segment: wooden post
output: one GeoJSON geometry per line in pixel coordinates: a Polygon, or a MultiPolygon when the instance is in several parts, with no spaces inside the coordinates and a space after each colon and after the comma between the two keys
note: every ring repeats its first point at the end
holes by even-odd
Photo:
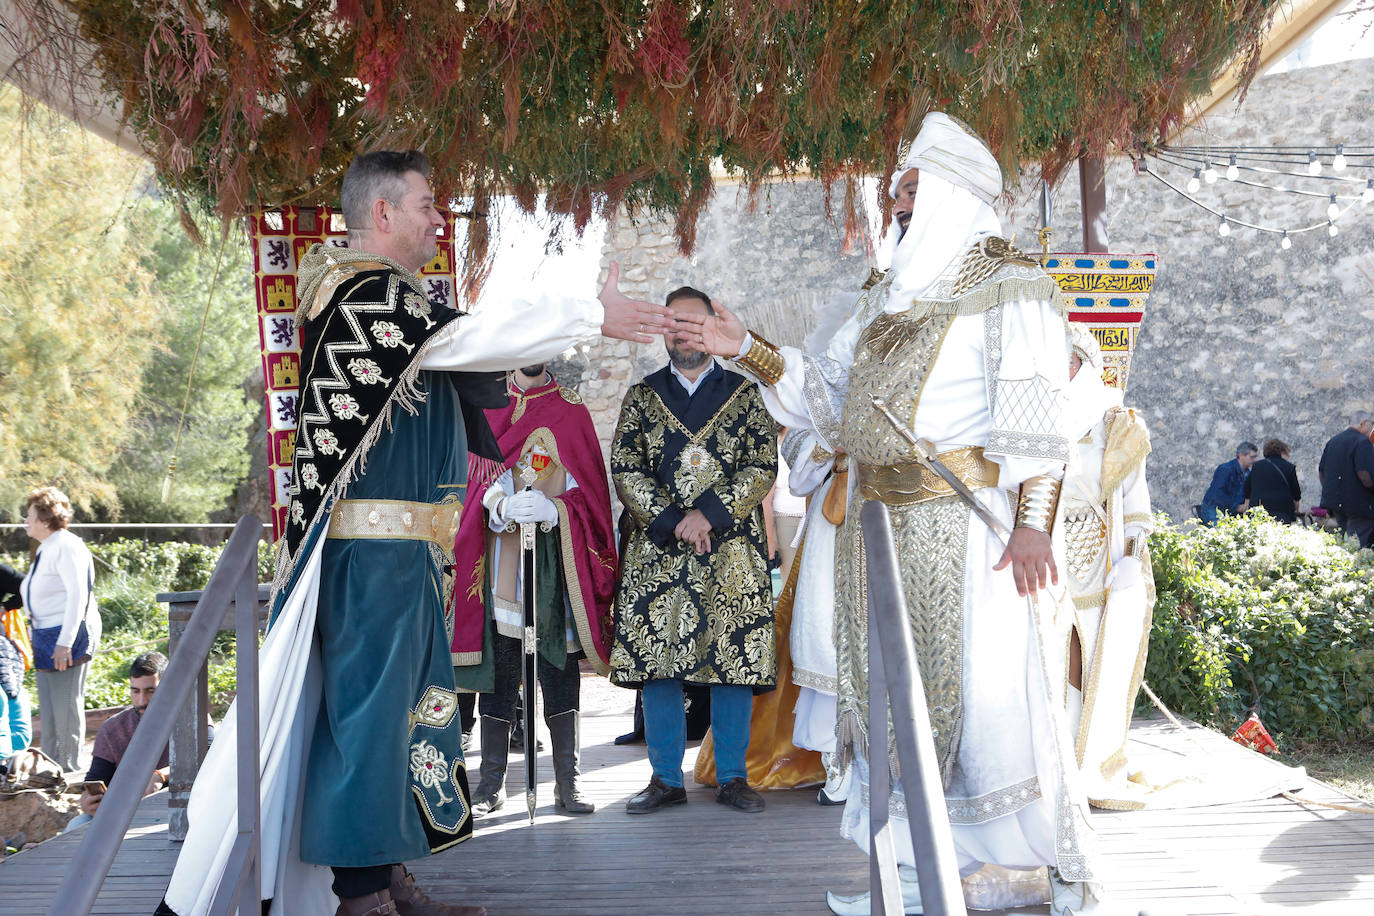
{"type": "Polygon", "coordinates": [[[1099,157],[1082,156],[1079,160],[1079,170],[1083,223],[1083,252],[1104,252],[1110,250],[1106,227],[1106,190],[1104,161],[1099,157]]]}
{"type": "MultiPolygon", "coordinates": [[[[189,701],[179,709],[173,726],[170,745],[169,839],[173,842],[184,842],[188,827],[186,808],[193,783],[208,750],[208,722],[209,718],[208,669],[203,663],[189,701]]],[[[169,656],[174,655],[203,591],[158,594],[155,599],[168,605],[169,631],[169,656]]],[[[258,586],[258,626],[265,628],[269,609],[267,604],[270,589],[266,584],[258,586]]],[[[235,630],[235,607],[229,606],[218,627],[219,631],[235,630]]]]}

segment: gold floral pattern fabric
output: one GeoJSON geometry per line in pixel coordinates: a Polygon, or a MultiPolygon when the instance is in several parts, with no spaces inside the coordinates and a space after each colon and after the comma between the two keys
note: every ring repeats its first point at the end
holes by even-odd
{"type": "Polygon", "coordinates": [[[777,464],[777,429],[756,387],[740,378],[713,413],[695,428],[673,413],[650,385],[642,381],[627,392],[611,451],[611,470],[618,494],[635,523],[626,547],[614,606],[615,636],[610,659],[611,681],[622,686],[638,686],[652,679],[680,679],[691,683],[741,685],[767,690],[776,684],[776,657],[771,579],[766,560],[766,539],[761,504],[774,482],[777,464]],[[704,499],[718,500],[734,523],[727,531],[712,530],[710,552],[699,556],[691,546],[672,537],[664,546],[654,542],[649,530],[661,513],[684,514],[704,499]]]}

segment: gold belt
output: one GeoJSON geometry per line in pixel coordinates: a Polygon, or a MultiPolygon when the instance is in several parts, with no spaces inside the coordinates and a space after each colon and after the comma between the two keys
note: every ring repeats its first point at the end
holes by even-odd
{"type": "Polygon", "coordinates": [[[437,504],[398,500],[341,499],[334,505],[327,534],[328,538],[373,539],[410,539],[432,541],[445,550],[452,550],[463,505],[458,502],[437,504]]]}
{"type": "MultiPolygon", "coordinates": [[[[871,465],[856,461],[852,463],[857,471],[857,489],[866,499],[877,500],[889,505],[908,505],[953,495],[955,491],[945,480],[932,471],[928,471],[915,461],[901,462],[891,465],[871,465]]],[[[935,457],[972,490],[996,485],[998,480],[998,467],[996,463],[984,458],[982,447],[973,446],[938,453],[935,457]]]]}

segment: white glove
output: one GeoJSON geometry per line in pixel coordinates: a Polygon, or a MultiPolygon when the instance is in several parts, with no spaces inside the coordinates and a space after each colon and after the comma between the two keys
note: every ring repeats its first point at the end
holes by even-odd
{"type": "Polygon", "coordinates": [[[1143,580],[1140,560],[1132,556],[1126,556],[1113,565],[1106,578],[1105,585],[1109,588],[1120,590],[1127,590],[1141,585],[1143,580]]]}
{"type": "Polygon", "coordinates": [[[507,521],[518,523],[542,523],[552,526],[558,524],[558,512],[554,503],[540,491],[533,489],[521,491],[506,499],[502,508],[502,513],[507,521]]]}

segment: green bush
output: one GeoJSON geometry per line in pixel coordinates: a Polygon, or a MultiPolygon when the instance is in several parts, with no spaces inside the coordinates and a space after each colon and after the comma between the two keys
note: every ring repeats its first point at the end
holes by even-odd
{"type": "Polygon", "coordinates": [[[1157,597],[1145,678],[1168,706],[1190,717],[1223,730],[1232,730],[1254,708],[1273,732],[1297,738],[1339,740],[1368,739],[1374,728],[1374,554],[1329,533],[1278,523],[1259,512],[1242,517],[1225,519],[1214,528],[1178,529],[1162,516],[1150,542],[1157,597]]]}
{"type": "MultiPolygon", "coordinates": [[[[95,590],[104,630],[100,649],[88,670],[85,703],[86,708],[121,706],[128,703],[128,663],[139,653],[154,650],[168,653],[167,609],[155,600],[157,593],[198,590],[206,585],[223,548],[176,542],[152,543],[124,538],[107,544],[90,544],[96,566],[95,590]]],[[[218,635],[209,656],[209,682],[212,715],[222,716],[235,691],[234,635],[229,631],[218,635]]],[[[258,544],[257,573],[260,582],[270,582],[275,558],[271,543],[264,541],[258,544]]],[[[28,555],[7,555],[0,558],[21,570],[28,569],[28,555]]],[[[37,695],[30,672],[29,678],[30,694],[36,710],[37,695]]]]}

